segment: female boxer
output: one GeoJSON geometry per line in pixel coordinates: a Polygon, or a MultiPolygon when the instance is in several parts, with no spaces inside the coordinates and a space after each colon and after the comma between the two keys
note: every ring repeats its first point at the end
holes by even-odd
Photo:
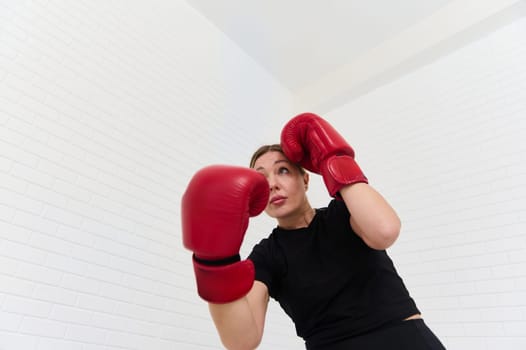
{"type": "Polygon", "coordinates": [[[305,340],[306,349],[315,350],[372,349],[445,349],[424,322],[417,307],[385,250],[394,243],[400,233],[400,220],[386,200],[372,187],[354,159],[354,151],[329,123],[317,115],[305,113],[290,120],[281,131],[281,145],[263,146],[255,152],[249,165],[254,170],[237,167],[215,166],[203,169],[193,178],[183,197],[183,237],[185,246],[194,252],[193,260],[199,295],[209,302],[209,309],[223,343],[227,349],[255,349],[261,341],[269,297],[274,298],[295,324],[297,334],[305,340]],[[277,225],[269,236],[256,245],[246,260],[240,260],[239,249],[250,218],[263,210],[277,221],[277,225]],[[326,208],[312,209],[306,195],[310,176],[304,169],[322,176],[329,193],[333,198],[326,208]]]}

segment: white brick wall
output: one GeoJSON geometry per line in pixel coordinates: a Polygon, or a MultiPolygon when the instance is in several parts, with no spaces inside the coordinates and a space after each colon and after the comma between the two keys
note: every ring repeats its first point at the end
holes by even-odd
{"type": "MultiPolygon", "coordinates": [[[[196,295],[189,253],[182,248],[179,226],[180,197],[191,175],[200,167],[213,163],[245,164],[258,144],[277,141],[279,128],[290,115],[290,96],[273,79],[183,1],[4,1],[0,3],[0,350],[218,349],[219,341],[205,305],[196,295]]],[[[522,349],[526,347],[525,192],[525,81],[525,20],[518,21],[325,115],[347,136],[372,183],[389,198],[405,222],[401,238],[390,252],[428,322],[450,349],[522,349]]],[[[271,302],[262,349],[302,349],[302,342],[294,336],[293,326],[276,304],[271,302]]],[[[274,222],[261,216],[252,221],[242,253],[269,232],[274,222]]],[[[328,200],[319,178],[313,177],[310,196],[313,203],[321,206],[328,200]]]]}
{"type": "Polygon", "coordinates": [[[526,68],[526,19],[520,19],[434,62],[345,105],[329,113],[328,118],[342,130],[356,149],[358,159],[371,181],[392,203],[402,217],[403,227],[400,239],[391,250],[394,260],[429,324],[441,338],[448,348],[461,350],[526,349],[526,176],[526,68]]]}
{"type": "Polygon", "coordinates": [[[219,342],[205,303],[197,297],[189,252],[182,248],[179,223],[180,197],[191,175],[203,165],[213,163],[245,164],[252,150],[265,140],[274,115],[290,115],[290,96],[272,78],[183,1],[4,1],[0,2],[0,350],[218,349],[219,342]]]}

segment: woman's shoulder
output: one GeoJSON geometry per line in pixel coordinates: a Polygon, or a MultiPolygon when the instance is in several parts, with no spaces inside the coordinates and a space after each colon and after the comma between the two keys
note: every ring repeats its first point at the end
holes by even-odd
{"type": "Polygon", "coordinates": [[[263,252],[273,248],[270,248],[275,245],[275,239],[276,229],[275,229],[266,237],[262,238],[259,242],[255,244],[252,250],[255,251],[263,252]]]}
{"type": "Polygon", "coordinates": [[[318,208],[316,209],[316,213],[318,213],[322,216],[339,216],[348,217],[349,213],[344,201],[336,199],[332,199],[328,204],[326,207],[318,208]]]}

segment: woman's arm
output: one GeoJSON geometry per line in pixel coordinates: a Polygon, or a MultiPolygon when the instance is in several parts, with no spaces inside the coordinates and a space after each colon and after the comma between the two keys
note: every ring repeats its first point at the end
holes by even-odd
{"type": "Polygon", "coordinates": [[[399,235],[401,224],[399,217],[383,196],[372,187],[365,183],[357,183],[341,188],[340,193],[351,215],[350,222],[352,228],[364,241],[369,246],[374,249],[381,250],[387,249],[395,242],[399,235]]]}
{"type": "Polygon", "coordinates": [[[397,238],[400,230],[400,221],[397,215],[381,195],[368,185],[367,179],[354,159],[354,151],[341,135],[324,119],[313,113],[303,113],[291,119],[284,127],[281,134],[281,143],[284,153],[292,162],[297,163],[309,170],[322,176],[330,195],[336,198],[342,197],[351,215],[350,223],[353,229],[371,248],[382,250],[390,246],[397,238]]]}
{"type": "Polygon", "coordinates": [[[261,342],[269,297],[268,290],[265,284],[259,281],[255,281],[249,293],[244,297],[232,302],[224,304],[219,304],[209,303],[209,308],[210,312],[223,344],[228,350],[251,350],[256,348],[261,342]]]}

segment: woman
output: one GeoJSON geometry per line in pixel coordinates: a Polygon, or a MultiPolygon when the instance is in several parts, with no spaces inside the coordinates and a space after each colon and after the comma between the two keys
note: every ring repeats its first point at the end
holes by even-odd
{"type": "MultiPolygon", "coordinates": [[[[294,118],[285,125],[281,135],[281,145],[268,145],[256,150],[249,165],[268,181],[269,194],[259,189],[243,190],[243,195],[235,194],[236,198],[248,198],[249,207],[253,207],[264,197],[266,201],[265,212],[277,220],[277,226],[269,236],[256,245],[247,260],[241,262],[237,254],[244,232],[244,228],[220,255],[216,248],[209,247],[213,257],[191,244],[184,244],[194,251],[194,262],[200,295],[209,301],[209,309],[224,345],[229,349],[254,349],[262,338],[269,295],[275,299],[294,322],[298,336],[304,338],[307,349],[341,350],[346,349],[444,349],[443,345],[426,325],[385,250],[393,244],[399,235],[400,221],[396,213],[381,195],[372,188],[354,160],[354,151],[328,122],[314,114],[304,113],[294,118]],[[310,175],[303,168],[322,175],[330,195],[334,197],[327,208],[313,209],[306,196],[310,175]],[[216,292],[225,288],[216,281],[202,283],[204,273],[223,274],[227,275],[248,285],[227,292],[226,300],[217,299],[216,292]],[[239,266],[254,268],[255,274],[240,272],[239,266]]],[[[237,183],[246,183],[247,178],[259,188],[260,180],[254,175],[247,173],[239,177],[237,183]]]]}

